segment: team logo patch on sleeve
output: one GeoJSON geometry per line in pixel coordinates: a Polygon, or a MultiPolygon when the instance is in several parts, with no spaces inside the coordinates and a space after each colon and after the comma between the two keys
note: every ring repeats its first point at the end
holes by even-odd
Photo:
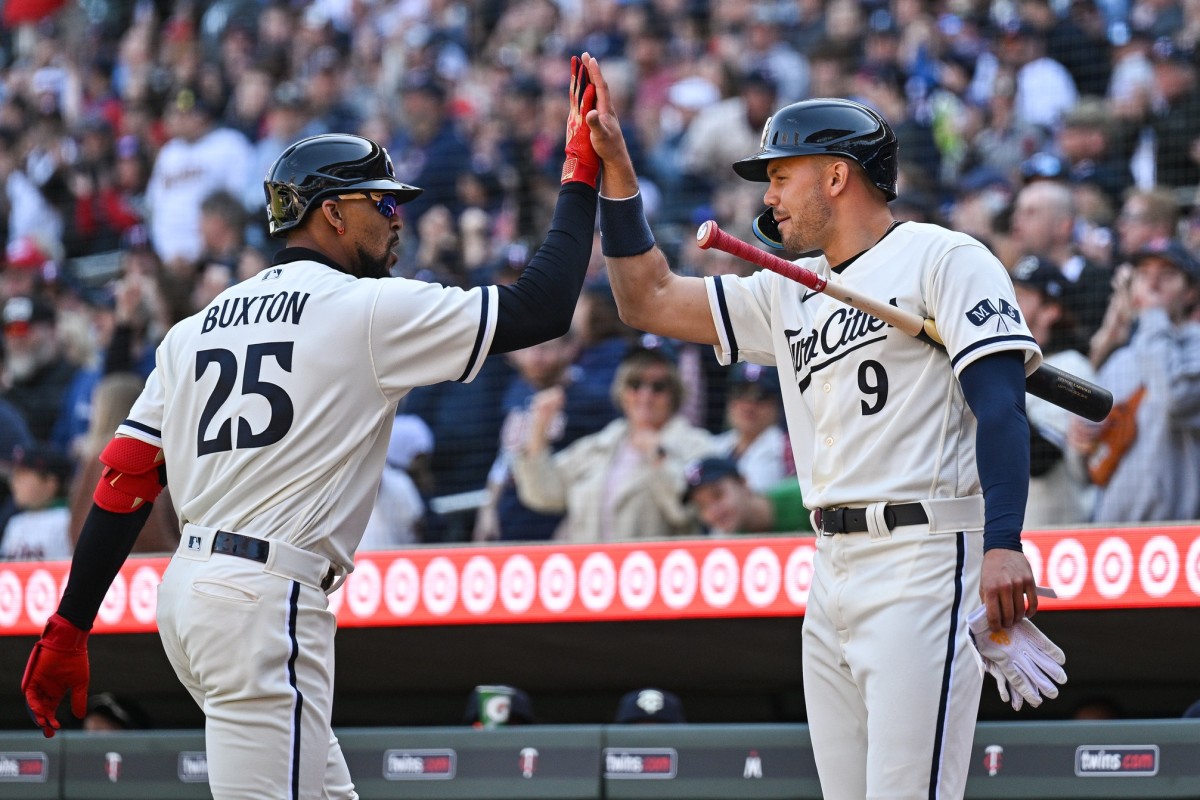
{"type": "Polygon", "coordinates": [[[1020,310],[1001,297],[995,305],[990,299],[985,298],[977,303],[966,312],[965,316],[975,327],[981,327],[994,318],[996,319],[996,332],[1009,330],[1008,319],[1018,325],[1022,324],[1020,310]]]}

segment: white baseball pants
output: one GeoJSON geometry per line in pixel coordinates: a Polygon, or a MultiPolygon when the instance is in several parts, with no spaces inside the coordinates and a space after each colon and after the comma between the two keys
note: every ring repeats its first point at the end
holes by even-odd
{"type": "Polygon", "coordinates": [[[818,535],[815,571],[803,627],[803,681],[814,755],[825,800],[922,800],[963,798],[982,683],[981,669],[968,634],[966,617],[979,603],[978,588],[982,556],[981,532],[931,534],[926,525],[912,525],[877,534],[859,533],[818,535]]]}

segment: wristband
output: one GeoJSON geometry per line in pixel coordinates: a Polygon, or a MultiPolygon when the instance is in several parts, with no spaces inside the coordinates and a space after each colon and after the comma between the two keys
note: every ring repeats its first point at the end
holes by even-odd
{"type": "Polygon", "coordinates": [[[621,258],[639,255],[651,249],[655,243],[653,235],[644,214],[642,198],[640,192],[631,197],[619,200],[599,196],[599,222],[602,252],[605,257],[621,258]]]}

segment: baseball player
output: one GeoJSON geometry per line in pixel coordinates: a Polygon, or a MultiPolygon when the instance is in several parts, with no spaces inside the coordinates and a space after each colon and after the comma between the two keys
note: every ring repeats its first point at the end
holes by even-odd
{"type": "Polygon", "coordinates": [[[209,306],[172,328],[157,351],[156,370],[100,460],[107,466],[78,544],[64,597],[30,656],[22,686],[34,720],[49,737],[59,726],[55,709],[68,692],[77,717],[85,711],[88,677],[87,636],[99,606],[168,475],[183,535],[159,589],[157,621],[164,648],[179,678],[205,713],[209,780],[213,798],[357,798],[331,724],[335,621],[326,598],[349,571],[375,497],[397,404],[412,387],[447,380],[470,381],[487,355],[515,350],[566,334],[591,254],[599,164],[582,118],[595,99],[578,59],[573,59],[570,113],[562,184],[550,232],[515,284],[462,290],[388,276],[402,227],[398,207],[422,191],[397,180],[388,152],[370,139],[336,133],[307,138],[287,148],[270,169],[265,182],[270,233],[286,240],[272,267],[220,294],[209,306]]]}
{"type": "Polygon", "coordinates": [[[722,364],[744,360],[777,367],[802,494],[818,534],[815,570],[804,622],[803,678],[815,757],[825,799],[961,797],[964,791],[982,680],[967,616],[983,602],[985,638],[1036,613],[1035,584],[1020,541],[1029,472],[1028,429],[1024,411],[1024,379],[1040,362],[1040,351],[1023,321],[1006,270],[977,240],[934,225],[896,221],[887,203],[896,196],[897,148],[895,134],[877,112],[839,99],[808,100],[784,107],[767,122],[760,151],[732,165],[741,178],[765,183],[767,211],[754,225],[763,241],[807,256],[798,263],[848,286],[937,320],[946,353],[828,297],[765,270],[748,276],[684,277],[673,274],[644,221],[636,180],[596,60],[585,57],[597,89],[597,111],[588,116],[594,145],[604,164],[600,217],[601,242],[622,316],[630,325],[679,339],[711,344],[722,364]]]}

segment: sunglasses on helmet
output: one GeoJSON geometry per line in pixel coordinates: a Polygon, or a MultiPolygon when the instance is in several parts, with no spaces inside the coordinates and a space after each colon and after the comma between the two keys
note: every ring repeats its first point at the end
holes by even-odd
{"type": "Polygon", "coordinates": [[[373,201],[380,214],[389,219],[393,218],[398,212],[399,202],[394,194],[379,192],[356,192],[336,196],[338,200],[368,199],[373,201]]]}

